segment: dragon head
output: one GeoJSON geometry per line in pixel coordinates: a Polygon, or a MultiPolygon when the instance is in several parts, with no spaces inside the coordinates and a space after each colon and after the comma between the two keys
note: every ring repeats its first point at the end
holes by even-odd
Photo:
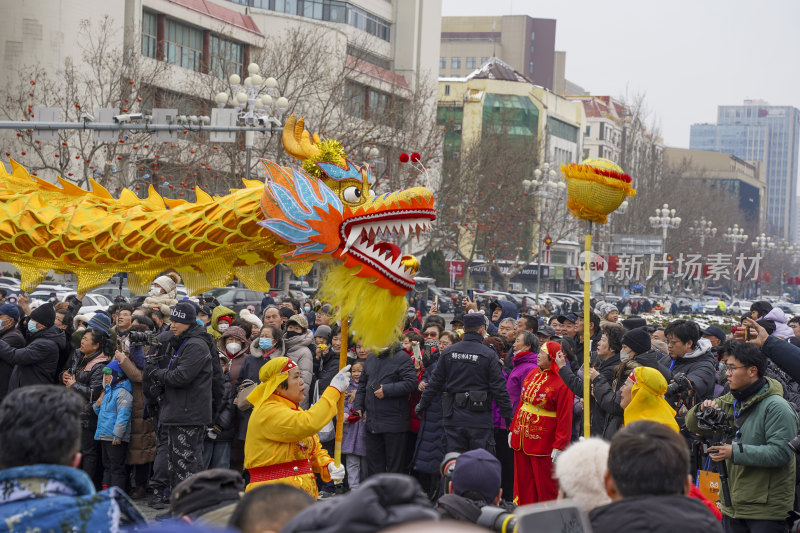
{"type": "MultiPolygon", "coordinates": [[[[263,162],[271,179],[267,180],[261,204],[267,219],[260,223],[283,240],[297,246],[284,256],[286,262],[319,260],[322,255],[330,255],[341,261],[359,277],[370,279],[374,285],[390,291],[394,295],[404,295],[414,287],[413,275],[418,271],[418,261],[412,256],[403,254],[398,245],[382,238],[419,236],[436,217],[432,193],[426,188],[418,187],[377,196],[371,191],[375,180],[366,165],[358,167],[345,158],[335,162],[316,160],[313,165],[319,170],[319,179],[300,169],[287,169],[268,161],[263,162]]],[[[313,145],[311,137],[303,127],[303,118],[296,122],[291,116],[284,130],[284,147],[294,157],[306,156],[306,161],[321,156],[325,146],[315,133],[313,145]]]]}

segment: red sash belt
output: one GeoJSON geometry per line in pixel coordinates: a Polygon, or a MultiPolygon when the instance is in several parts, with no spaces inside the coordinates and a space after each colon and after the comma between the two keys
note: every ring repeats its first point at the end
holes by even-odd
{"type": "Polygon", "coordinates": [[[270,481],[295,476],[309,474],[313,474],[313,468],[311,462],[307,459],[304,459],[295,461],[248,469],[251,483],[270,481]]]}

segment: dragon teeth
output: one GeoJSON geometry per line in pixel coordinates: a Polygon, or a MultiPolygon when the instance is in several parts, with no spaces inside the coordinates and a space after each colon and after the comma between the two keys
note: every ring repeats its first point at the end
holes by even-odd
{"type": "Polygon", "coordinates": [[[351,231],[348,237],[344,247],[344,252],[347,252],[353,245],[360,236],[362,232],[355,231],[351,231]]]}

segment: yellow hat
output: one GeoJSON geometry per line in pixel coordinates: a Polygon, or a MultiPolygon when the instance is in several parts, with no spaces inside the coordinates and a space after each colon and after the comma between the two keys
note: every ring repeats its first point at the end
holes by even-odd
{"type": "Polygon", "coordinates": [[[247,396],[247,400],[254,406],[254,409],[259,407],[277,388],[282,383],[288,379],[289,375],[289,370],[297,366],[292,360],[286,357],[278,357],[270,360],[262,366],[259,372],[259,379],[261,383],[247,396]]]}
{"type": "Polygon", "coordinates": [[[628,425],[639,420],[648,420],[664,424],[679,432],[679,427],[675,419],[676,412],[663,397],[667,389],[667,381],[658,370],[648,367],[636,367],[631,373],[629,377],[634,383],[631,393],[631,401],[624,411],[624,424],[628,425]]]}

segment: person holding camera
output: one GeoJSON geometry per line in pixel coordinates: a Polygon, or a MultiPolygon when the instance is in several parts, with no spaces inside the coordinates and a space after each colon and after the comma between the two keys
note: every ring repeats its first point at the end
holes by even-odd
{"type": "Polygon", "coordinates": [[[728,472],[731,506],[722,501],[723,525],[726,532],[786,532],[785,516],[793,509],[795,480],[795,458],[788,444],[798,433],[798,420],[794,410],[782,396],[781,385],[764,375],[767,364],[766,356],[756,347],[742,342],[734,342],[725,365],[731,392],[713,400],[707,400],[691,409],[686,416],[686,427],[695,433],[708,434],[713,431],[699,427],[699,419],[715,419],[724,421],[733,437],[731,442],[708,447],[710,458],[716,462],[725,461],[728,472]]]}
{"type": "Polygon", "coordinates": [[[159,415],[159,425],[166,427],[169,481],[171,489],[191,475],[203,470],[203,459],[204,439],[206,435],[205,427],[212,423],[212,355],[203,328],[196,322],[196,306],[185,300],[179,302],[171,311],[171,326],[174,336],[169,340],[166,355],[168,362],[164,369],[148,360],[144,369],[150,383],[162,388],[159,415]]]}

